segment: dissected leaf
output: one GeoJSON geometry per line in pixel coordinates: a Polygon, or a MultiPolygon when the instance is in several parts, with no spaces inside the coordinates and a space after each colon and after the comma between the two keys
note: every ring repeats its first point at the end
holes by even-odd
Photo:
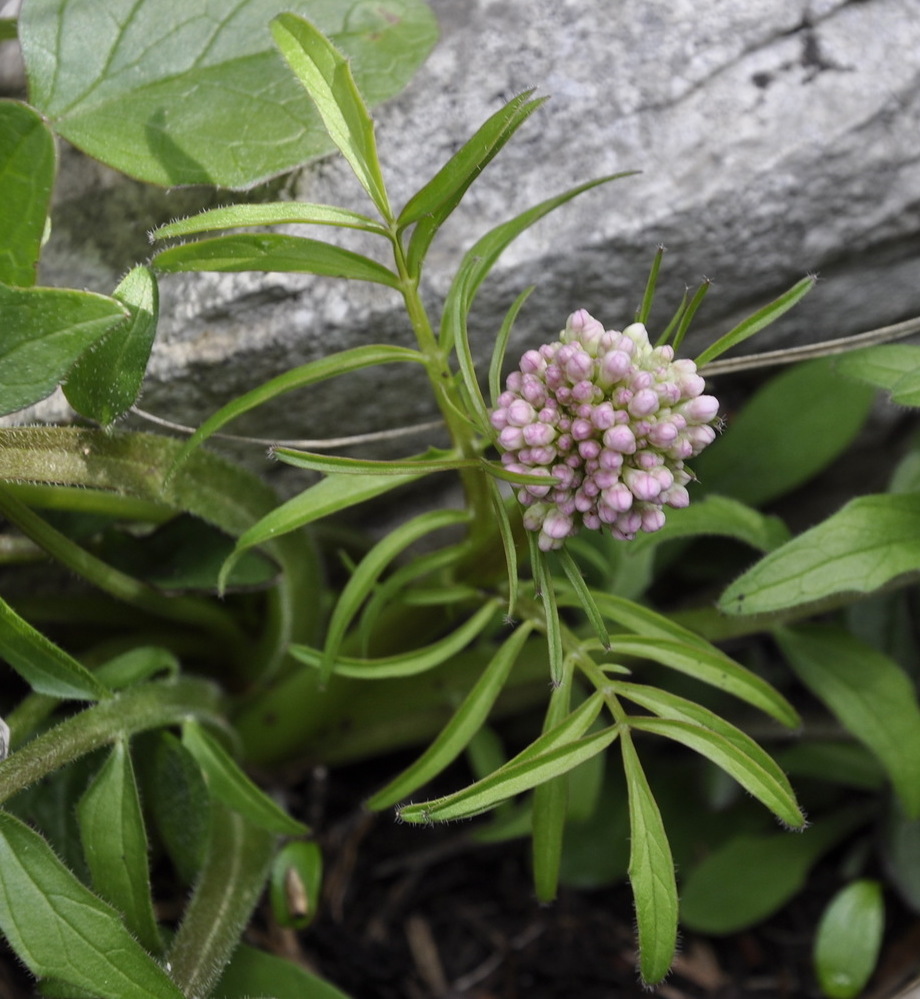
{"type": "Polygon", "coordinates": [[[829,709],[850,733],[866,745],[884,766],[908,816],[920,818],[920,708],[913,682],[895,662],[843,629],[822,625],[805,625],[792,629],[777,629],[776,638],[788,662],[798,677],[829,709]]]}
{"type": "Polygon", "coordinates": [[[117,740],[107,759],[80,800],[78,807],[81,840],[95,891],[121,913],[127,926],[149,952],[158,954],[162,945],[153,910],[148,869],[148,843],[133,769],[125,741],[117,740]]]}
{"type": "MultiPolygon", "coordinates": [[[[163,185],[211,184],[245,189],[333,149],[314,107],[273,46],[268,22],[280,11],[276,0],[249,0],[205,9],[176,0],[117,0],[101,5],[94,0],[30,0],[21,13],[20,35],[33,104],[50,120],[55,130],[90,155],[134,177],[163,185]]],[[[436,25],[429,6],[419,0],[389,0],[359,5],[307,0],[291,0],[286,9],[313,19],[350,57],[352,71],[366,100],[374,105],[398,92],[415,72],[436,39],[436,25]]]]}
{"type": "Polygon", "coordinates": [[[880,882],[867,879],[860,879],[851,883],[837,893],[824,911],[818,926],[814,947],[814,962],[817,978],[827,999],[852,999],[861,994],[875,967],[881,945],[885,919],[884,902],[880,882]]]}
{"type": "Polygon", "coordinates": [[[14,288],[0,283],[0,328],[4,332],[0,342],[0,415],[16,411],[46,398],[65,378],[79,356],[115,326],[127,318],[128,312],[120,302],[91,292],[37,287],[14,288]]]}
{"type": "Polygon", "coordinates": [[[764,557],[725,590],[719,602],[720,609],[729,614],[750,614],[767,613],[816,602],[845,592],[870,593],[905,574],[920,571],[920,493],[863,496],[852,500],[836,513],[764,557]]]}
{"type": "Polygon", "coordinates": [[[0,231],[3,235],[3,244],[0,248],[0,283],[22,287],[34,285],[56,171],[56,153],[52,135],[40,114],[25,104],[10,100],[0,100],[0,231]]]}
{"type": "Polygon", "coordinates": [[[130,271],[113,292],[113,297],[124,304],[129,313],[129,321],[111,330],[88,351],[82,354],[68,374],[64,389],[68,401],[80,414],[108,426],[122,416],[137,401],[156,331],[158,312],[158,288],[152,271],[147,266],[137,266],[130,271]]]}
{"type": "Polygon", "coordinates": [[[0,812],[0,926],[16,953],[35,975],[59,978],[104,999],[183,999],[183,995],[125,927],[117,913],[80,883],[74,875],[61,864],[45,841],[13,816],[0,812]]]}

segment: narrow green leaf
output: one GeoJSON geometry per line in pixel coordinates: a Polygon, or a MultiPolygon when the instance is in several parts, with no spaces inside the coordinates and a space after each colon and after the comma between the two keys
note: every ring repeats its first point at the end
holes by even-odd
{"type": "Polygon", "coordinates": [[[686,306],[682,309],[673,335],[672,346],[675,351],[679,349],[694,317],[712,283],[707,279],[702,282],[686,306]]]}
{"type": "MultiPolygon", "coordinates": [[[[131,0],[112,0],[101,6],[96,0],[50,0],[23,6],[20,31],[32,102],[52,123],[57,132],[95,158],[137,178],[165,186],[199,184],[244,189],[288,171],[334,148],[312,103],[274,47],[267,25],[280,9],[276,0],[241,0],[209,9],[205,17],[197,5],[184,6],[176,0],[136,3],[131,0]]],[[[385,0],[363,5],[290,0],[286,9],[312,18],[351,59],[351,69],[368,103],[376,104],[400,91],[420,65],[437,38],[437,24],[429,6],[420,0],[385,0]]]]}
{"type": "MultiPolygon", "coordinates": [[[[647,325],[649,319],[654,298],[658,275],[665,250],[664,245],[659,245],[652,263],[646,285],[641,304],[635,315],[635,322],[647,325]]],[[[667,342],[662,339],[661,343],[667,342]]]]}
{"type": "Polygon", "coordinates": [[[850,733],[870,749],[884,766],[908,816],[920,819],[920,710],[913,682],[895,662],[843,629],[820,625],[804,625],[794,629],[777,629],[775,636],[790,665],[798,677],[829,709],[850,733]]]}
{"type": "Polygon", "coordinates": [[[381,575],[397,556],[414,543],[429,534],[447,527],[457,526],[469,520],[466,511],[448,510],[435,510],[426,512],[399,526],[374,545],[355,568],[334,607],[328,625],[321,669],[321,682],[326,682],[331,674],[347,630],[357,615],[381,575]]]}
{"type": "Polygon", "coordinates": [[[257,407],[288,392],[369,367],[388,363],[407,362],[422,363],[423,359],[419,351],[385,344],[381,345],[366,345],[335,353],[292,369],[264,383],[225,405],[201,424],[197,431],[182,445],[170,471],[170,477],[193,451],[212,435],[232,420],[257,407]]]}
{"type": "MultiPolygon", "coordinates": [[[[287,464],[325,474],[360,475],[400,475],[417,470],[425,475],[439,472],[481,467],[480,460],[450,457],[434,457],[417,459],[395,460],[356,459],[322,454],[283,447],[273,447],[270,454],[287,464]]],[[[439,452],[448,455],[452,452],[439,452]]]]}
{"type": "Polygon", "coordinates": [[[807,277],[797,282],[793,287],[743,321],[704,350],[696,359],[696,363],[699,368],[712,361],[730,349],[771,324],[801,300],[814,286],[817,278],[807,277]]]}
{"type": "Polygon", "coordinates": [[[584,578],[582,571],[568,550],[564,547],[558,551],[557,556],[578,603],[588,618],[603,648],[609,651],[611,644],[610,637],[605,623],[593,595],[584,578]]]}
{"type": "Polygon", "coordinates": [[[490,479],[489,486],[491,504],[495,517],[495,521],[502,543],[507,573],[508,595],[508,617],[512,615],[517,602],[519,585],[518,568],[517,545],[506,502],[495,481],[490,479]]]}
{"type": "Polygon", "coordinates": [[[768,613],[812,603],[843,593],[866,593],[874,591],[903,575],[920,571],[920,493],[871,495],[856,498],[826,520],[768,554],[726,589],[719,601],[719,608],[727,614],[751,614],[768,613]]]}
{"type": "Polygon", "coordinates": [[[507,346],[514,323],[520,310],[536,286],[527,287],[519,294],[506,313],[495,342],[490,362],[488,380],[491,401],[494,407],[501,392],[501,375],[507,346]]]}
{"type": "Polygon", "coordinates": [[[0,230],[3,234],[3,244],[0,248],[0,281],[8,285],[27,287],[35,284],[36,274],[56,170],[56,152],[51,131],[38,112],[25,104],[10,100],[0,100],[0,230]]]}
{"type": "Polygon", "coordinates": [[[213,992],[216,999],[250,999],[255,996],[270,996],[274,999],[350,999],[347,995],[301,965],[242,943],[234,954],[213,992]]]}
{"type": "Polygon", "coordinates": [[[390,807],[411,794],[438,774],[457,758],[484,723],[533,627],[532,623],[526,621],[510,635],[495,653],[486,668],[449,721],[426,750],[416,761],[368,800],[366,804],[373,812],[390,807]]]}
{"type": "Polygon", "coordinates": [[[72,657],[25,621],[0,596],[0,654],[26,681],[36,692],[64,699],[93,700],[110,697],[110,691],[91,673],[72,657]]]}
{"type": "Polygon", "coordinates": [[[153,909],[148,868],[148,843],[132,764],[125,742],[119,738],[115,743],[109,756],[80,800],[78,808],[81,841],[95,891],[122,914],[128,928],[149,952],[156,954],[163,948],[153,909]]]}
{"type": "Polygon", "coordinates": [[[229,205],[207,210],[190,217],[159,226],[150,232],[151,239],[160,240],[191,235],[214,230],[257,226],[301,224],[322,225],[356,229],[386,235],[387,229],[370,217],[344,208],[322,204],[285,201],[281,202],[229,205]]]}
{"type": "Polygon", "coordinates": [[[291,817],[249,779],[239,766],[215,739],[206,732],[197,722],[190,720],[183,725],[182,743],[194,757],[204,772],[211,795],[229,808],[243,815],[248,822],[263,829],[280,834],[301,835],[308,831],[305,826],[291,817]]]}
{"type": "Polygon", "coordinates": [[[564,668],[561,624],[558,612],[554,580],[547,564],[547,554],[539,550],[536,535],[528,530],[527,537],[530,551],[531,569],[537,594],[542,603],[544,614],[544,623],[548,646],[550,679],[553,686],[558,686],[562,681],[564,668]]]}
{"type": "Polygon", "coordinates": [[[139,266],[132,269],[113,292],[113,297],[124,304],[129,314],[129,321],[113,329],[79,358],[69,373],[64,388],[65,395],[72,406],[82,415],[106,425],[114,423],[137,401],[156,331],[158,312],[158,289],[154,274],[147,266],[139,266]]]}
{"type": "Polygon", "coordinates": [[[268,233],[248,234],[244,233],[214,237],[176,246],[159,252],[153,262],[156,270],[166,273],[178,273],[192,271],[240,272],[249,271],[309,273],[382,284],[394,288],[399,288],[399,277],[381,264],[365,256],[324,242],[303,237],[268,233]]]}
{"type": "Polygon", "coordinates": [[[614,655],[631,655],[649,659],[688,675],[746,701],[790,728],[794,728],[801,724],[799,715],[788,701],[767,682],[714,647],[704,648],[697,644],[668,639],[639,636],[614,636],[612,646],[614,655]]]}
{"type": "Polygon", "coordinates": [[[306,646],[294,644],[290,645],[290,653],[298,660],[321,671],[321,676],[325,677],[325,670],[337,675],[366,680],[382,680],[419,675],[442,664],[461,651],[482,632],[494,618],[498,605],[496,601],[489,601],[457,628],[440,640],[417,649],[381,658],[367,659],[338,655],[330,662],[324,653],[306,646]]]}
{"type": "Polygon", "coordinates": [[[660,812],[629,735],[624,733],[621,743],[629,802],[631,850],[629,864],[629,876],[634,896],[639,940],[639,970],[644,983],[652,984],[664,978],[670,968],[676,947],[678,900],[673,860],[660,812]]]}
{"type": "Polygon", "coordinates": [[[418,223],[410,241],[407,256],[407,266],[410,274],[418,276],[427,251],[439,228],[455,209],[473,182],[523,123],[547,98],[530,100],[533,90],[528,90],[512,99],[502,108],[490,117],[438,172],[404,207],[397,221],[401,229],[414,222],[418,223]]]}
{"type": "Polygon", "coordinates": [[[16,953],[34,975],[59,978],[104,999],[183,999],[183,995],[125,927],[117,913],[91,892],[59,861],[45,841],[13,816],[0,812],[0,926],[16,953]]]}
{"type": "Polygon", "coordinates": [[[4,331],[0,343],[0,416],[18,410],[46,398],[64,379],[79,356],[115,326],[127,318],[128,313],[121,302],[91,292],[36,287],[15,288],[0,284],[0,327],[4,331]]]}
{"type": "Polygon", "coordinates": [[[869,810],[855,809],[823,817],[801,833],[744,834],[734,837],[708,855],[681,880],[681,922],[687,929],[714,935],[734,933],[756,924],[777,911],[801,890],[812,866],[828,851],[852,831],[871,818],[869,810]]]}
{"type": "Polygon", "coordinates": [[[349,62],[321,32],[306,20],[291,14],[281,14],[271,22],[272,35],[282,54],[316,106],[328,134],[345,158],[385,221],[393,220],[377,154],[373,122],[353,78],[349,62]]]}
{"type": "Polygon", "coordinates": [[[553,485],[559,481],[553,476],[541,476],[532,474],[512,472],[500,463],[481,458],[477,464],[492,478],[516,484],[529,485],[553,485]]]}
{"type": "Polygon", "coordinates": [[[814,947],[814,964],[817,977],[824,995],[831,999],[854,999],[861,994],[875,968],[881,946],[885,920],[885,907],[880,882],[868,879],[861,879],[851,883],[837,893],[824,911],[818,926],[814,947]]]}
{"type": "Polygon", "coordinates": [[[831,359],[827,358],[794,366],[773,378],[749,400],[739,414],[730,418],[729,430],[693,460],[693,469],[704,491],[722,493],[752,505],[761,505],[787,493],[805,483],[835,460],[852,442],[864,424],[876,397],[872,388],[847,381],[835,373],[831,359]],[[790,434],[788,426],[778,414],[795,413],[796,433],[790,434]]]}

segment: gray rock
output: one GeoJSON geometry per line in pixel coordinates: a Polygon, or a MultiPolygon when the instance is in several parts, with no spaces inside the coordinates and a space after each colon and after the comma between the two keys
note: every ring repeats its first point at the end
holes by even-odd
{"type": "MultiPolygon", "coordinates": [[[[393,202],[401,205],[504,100],[532,85],[553,98],[533,116],[479,180],[435,243],[424,274],[424,294],[434,317],[464,250],[488,228],[579,182],[611,172],[638,169],[642,174],[589,192],[542,221],[509,248],[480,294],[472,324],[475,352],[484,365],[505,309],[523,287],[538,286],[519,320],[513,350],[555,336],[570,311],[582,305],[611,327],[627,323],[638,303],[656,245],[668,247],[653,321],[664,324],[686,287],[708,275],[714,282],[687,350],[692,351],[808,272],[823,278],[805,302],[748,350],[812,342],[887,324],[920,312],[920,0],[737,0],[563,0],[434,0],[443,39],[407,91],[378,111],[378,140],[393,202]]],[[[141,405],[171,419],[193,424],[236,395],[295,364],[362,342],[413,342],[397,294],[387,289],[294,275],[186,275],[162,281],[163,320],[141,405]]],[[[194,209],[189,192],[154,192],[72,154],[65,157],[53,239],[46,250],[44,281],[109,290],[127,265],[145,256],[143,234],[155,221],[194,209]]],[[[232,429],[269,438],[316,438],[358,433],[429,419],[435,414],[425,387],[399,366],[366,373],[288,398],[241,419],[232,429]]],[[[296,196],[368,210],[362,192],[341,161],[329,158],[296,178],[296,196]]],[[[320,233],[361,252],[379,253],[357,233],[320,233]]],[[[408,453],[431,435],[393,444],[391,453],[408,453]]],[[[37,412],[60,416],[52,401],[37,412]]]]}

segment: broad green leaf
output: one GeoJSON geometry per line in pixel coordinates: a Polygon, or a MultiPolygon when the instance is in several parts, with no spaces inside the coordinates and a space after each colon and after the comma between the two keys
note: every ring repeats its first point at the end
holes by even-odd
{"type": "Polygon", "coordinates": [[[195,885],[193,893],[167,955],[166,964],[172,977],[186,997],[209,996],[237,947],[241,936],[263,891],[276,845],[276,837],[262,828],[249,824],[242,815],[215,804],[211,820],[205,861],[195,885]]]}
{"type": "Polygon", "coordinates": [[[794,629],[777,629],[775,636],[788,662],[798,677],[829,709],[849,732],[869,748],[884,766],[908,816],[920,818],[920,710],[913,682],[895,662],[846,631],[832,626],[804,625],[794,629]]]}
{"type": "Polygon", "coordinates": [[[915,911],[920,911],[920,819],[910,819],[906,817],[896,798],[884,820],[881,847],[882,860],[889,882],[905,903],[915,911]]]}
{"type": "Polygon", "coordinates": [[[37,287],[15,288],[0,284],[0,327],[4,331],[0,343],[0,415],[16,411],[46,398],[65,378],[79,356],[115,326],[127,318],[127,309],[116,300],[90,292],[37,287]]]}
{"type": "Polygon", "coordinates": [[[915,407],[920,406],[920,346],[904,344],[884,344],[852,351],[835,359],[835,367],[841,374],[856,378],[887,391],[895,404],[915,407]]]}
{"type": "Polygon", "coordinates": [[[387,363],[408,362],[422,363],[424,359],[418,351],[386,344],[380,345],[366,345],[335,353],[292,369],[260,385],[224,406],[203,422],[198,429],[180,448],[171,468],[171,476],[190,454],[212,435],[232,420],[260,405],[288,392],[369,367],[387,363]]]}
{"type": "Polygon", "coordinates": [[[124,304],[129,313],[129,321],[113,329],[79,358],[68,374],[64,389],[68,401],[80,414],[108,426],[126,413],[138,398],[156,331],[158,312],[158,288],[152,271],[147,266],[138,266],[131,270],[113,292],[113,297],[124,304]]]}
{"type": "Polygon", "coordinates": [[[162,945],[153,910],[148,869],[148,842],[131,760],[124,740],[119,739],[79,802],[78,811],[81,841],[95,891],[121,913],[128,928],[148,951],[155,954],[160,952],[162,945]]]}
{"type": "Polygon", "coordinates": [[[920,572],[920,493],[871,495],[856,498],[826,520],[768,554],[726,589],[719,601],[719,608],[727,614],[750,614],[769,613],[816,602],[843,593],[869,593],[906,574],[920,572]]]}
{"type": "Polygon", "coordinates": [[[487,120],[422,189],[411,198],[399,215],[398,222],[400,228],[417,223],[409,244],[407,255],[407,267],[410,274],[418,276],[427,251],[437,231],[458,205],[473,182],[529,116],[545,102],[546,98],[532,99],[532,88],[513,98],[487,120]]]}
{"type": "Polygon", "coordinates": [[[274,833],[290,835],[301,835],[308,831],[305,826],[291,817],[260,789],[255,785],[217,741],[211,736],[195,721],[189,721],[183,725],[182,744],[192,754],[204,773],[211,795],[232,810],[244,816],[249,823],[274,833]]]}
{"type": "Polygon", "coordinates": [[[321,669],[321,681],[326,682],[331,673],[347,631],[382,574],[398,555],[425,536],[448,527],[455,527],[468,521],[467,511],[447,510],[434,510],[422,514],[393,529],[370,549],[354,569],[332,611],[328,625],[321,669]]]}
{"type": "Polygon", "coordinates": [[[13,100],[0,100],[0,231],[3,235],[3,243],[0,247],[0,282],[14,286],[27,287],[35,284],[37,268],[56,170],[56,152],[52,135],[42,118],[33,108],[13,100]]]}
{"type": "Polygon", "coordinates": [[[141,948],[114,910],[86,888],[56,857],[49,846],[39,835],[8,814],[0,813],[0,927],[18,956],[34,975],[61,979],[104,999],[183,999],[183,995],[156,962],[141,948]]]}
{"type": "Polygon", "coordinates": [[[704,350],[696,359],[696,364],[700,369],[730,349],[771,324],[801,300],[814,286],[817,280],[814,276],[802,279],[786,292],[743,321],[704,350]]]}
{"type": "Polygon", "coordinates": [[[328,135],[345,158],[386,222],[393,218],[380,167],[374,135],[374,125],[364,100],[355,82],[348,59],[313,24],[288,12],[280,15],[271,22],[272,35],[283,56],[315,105],[328,135]]]}
{"type": "Polygon", "coordinates": [[[255,996],[261,997],[270,996],[274,999],[350,999],[347,995],[300,964],[254,948],[242,943],[234,954],[213,992],[215,999],[250,999],[255,996]]]}
{"type": "Polygon", "coordinates": [[[810,778],[819,781],[867,790],[877,791],[885,784],[886,778],[885,772],[874,755],[862,745],[849,741],[815,739],[801,742],[776,753],[776,763],[793,778],[810,778]]]}
{"type": "Polygon", "coordinates": [[[382,284],[399,289],[399,277],[383,265],[367,257],[334,245],[305,237],[268,233],[245,233],[213,237],[172,247],[158,252],[153,261],[156,270],[166,273],[195,271],[238,272],[249,271],[309,273],[382,284]]]}
{"type": "MultiPolygon", "coordinates": [[[[275,0],[248,0],[203,10],[177,0],[117,0],[101,5],[94,0],[29,0],[20,17],[20,36],[29,79],[31,101],[59,133],[85,152],[136,178],[163,185],[211,184],[244,189],[293,168],[334,148],[313,106],[273,46],[268,22],[280,11],[275,0]]],[[[344,4],[327,0],[292,0],[286,9],[314,20],[351,58],[352,71],[368,103],[376,104],[400,91],[429,52],[437,33],[430,8],[420,0],[387,0],[369,5],[344,4]]]]}
{"type": "Polygon", "coordinates": [[[389,807],[404,799],[443,770],[458,757],[485,722],[533,626],[531,622],[525,622],[516,629],[494,654],[488,665],[452,717],[425,751],[416,761],[368,800],[366,806],[373,811],[378,811],[389,807]]]}
{"type": "Polygon", "coordinates": [[[287,843],[279,850],[272,864],[269,892],[274,919],[278,926],[302,930],[311,924],[316,917],[321,900],[323,858],[319,845],[313,841],[295,840],[287,843]]]}
{"type": "Polygon", "coordinates": [[[864,810],[853,810],[822,818],[802,832],[736,836],[696,865],[681,882],[681,922],[687,929],[714,935],[734,933],[756,924],[778,910],[800,891],[812,866],[830,849],[871,816],[864,810]]]}
{"type": "Polygon", "coordinates": [[[75,659],[25,621],[0,596],[0,654],[26,681],[36,692],[64,699],[93,700],[110,697],[110,693],[106,686],[75,659]]]}
{"type": "Polygon", "coordinates": [[[498,608],[497,601],[488,601],[479,610],[442,639],[423,647],[381,658],[367,659],[337,655],[330,661],[324,652],[293,643],[288,651],[299,661],[320,670],[321,682],[325,685],[327,669],[332,674],[366,680],[383,680],[416,676],[443,664],[468,646],[475,638],[479,636],[494,618],[498,608]]]}
{"type": "Polygon", "coordinates": [[[758,708],[788,727],[796,727],[802,722],[792,705],[769,683],[712,646],[707,649],[695,644],[669,639],[626,636],[614,636],[612,644],[613,655],[628,655],[649,659],[688,675],[733,695],[758,708]]]}
{"type": "Polygon", "coordinates": [[[14,18],[0,18],[0,41],[11,41],[17,39],[17,20],[14,18]]]}
{"type": "Polygon", "coordinates": [[[777,516],[765,515],[745,504],[729,497],[713,494],[692,503],[687,507],[668,511],[665,525],[653,534],[641,533],[630,544],[630,548],[637,551],[677,538],[705,536],[723,536],[745,543],[763,552],[769,552],[790,539],[790,532],[777,516]]]}
{"type": "Polygon", "coordinates": [[[824,995],[831,999],[853,999],[862,993],[875,967],[881,946],[885,919],[885,907],[880,882],[868,879],[861,879],[851,883],[837,893],[824,911],[818,926],[813,955],[816,974],[824,995]]]}
{"type": "Polygon", "coordinates": [[[664,978],[670,968],[676,948],[678,901],[673,859],[659,809],[628,733],[621,741],[629,804],[631,850],[628,871],[634,897],[639,941],[639,970],[644,983],[652,984],[664,978]]]}
{"type": "Polygon", "coordinates": [[[738,415],[730,418],[727,430],[719,439],[693,460],[693,470],[705,492],[723,493],[745,503],[760,505],[787,493],[806,482],[836,459],[853,440],[863,425],[875,398],[875,392],[870,387],[853,383],[835,373],[831,358],[796,365],[772,379],[750,399],[738,415]],[[790,414],[794,414],[794,432],[790,428],[790,414]]]}
{"type": "Polygon", "coordinates": [[[302,224],[323,225],[357,229],[382,234],[386,234],[386,229],[372,218],[349,210],[329,205],[291,201],[279,202],[229,205],[207,210],[193,216],[165,224],[152,230],[151,238],[157,240],[186,236],[208,231],[254,226],[302,224]]]}

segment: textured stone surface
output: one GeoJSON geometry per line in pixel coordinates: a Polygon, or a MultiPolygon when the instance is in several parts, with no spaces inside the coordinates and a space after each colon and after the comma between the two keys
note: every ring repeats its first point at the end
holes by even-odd
{"type": "MultiPolygon", "coordinates": [[[[399,205],[505,100],[530,85],[551,96],[487,170],[437,240],[424,276],[425,293],[435,312],[461,254],[484,230],[569,186],[605,173],[638,168],[643,174],[590,192],[550,216],[512,245],[479,297],[473,326],[478,356],[484,358],[507,305],[524,286],[538,285],[518,324],[515,346],[555,337],[570,311],[583,306],[611,327],[629,322],[657,243],[669,247],[655,319],[665,320],[685,287],[708,275],[713,281],[691,350],[809,271],[823,276],[817,290],[756,348],[837,337],[920,314],[920,0],[773,0],[769,3],[674,0],[434,0],[443,39],[407,92],[378,111],[378,137],[392,198],[399,205]]],[[[166,417],[193,423],[233,396],[290,366],[359,342],[411,342],[396,294],[388,289],[276,273],[168,278],[162,285],[163,323],[142,405],[166,417]]],[[[187,193],[157,194],[68,155],[58,197],[55,237],[47,248],[44,281],[108,290],[127,265],[144,255],[143,231],[160,218],[190,210],[187,193]],[[113,232],[126,217],[132,225],[126,233],[113,232]]],[[[432,416],[426,397],[396,367],[325,388],[255,413],[235,426],[265,437],[315,437],[380,429],[432,416]]],[[[296,195],[366,209],[360,190],[341,162],[328,159],[301,175],[296,195]]],[[[357,233],[331,237],[366,250],[357,233]]]]}

